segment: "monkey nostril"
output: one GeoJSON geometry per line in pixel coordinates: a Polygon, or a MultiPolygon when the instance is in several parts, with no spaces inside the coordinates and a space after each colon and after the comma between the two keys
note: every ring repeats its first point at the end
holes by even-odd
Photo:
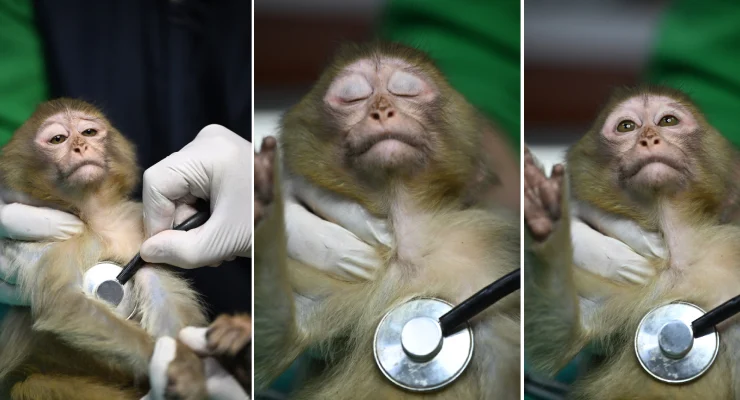
{"type": "Polygon", "coordinates": [[[655,138],[653,141],[654,146],[655,145],[658,145],[660,143],[660,139],[659,138],[655,138]]]}
{"type": "Polygon", "coordinates": [[[648,145],[648,144],[647,140],[643,139],[640,141],[640,145],[647,147],[648,145]]]}
{"type": "Polygon", "coordinates": [[[387,113],[387,117],[390,118],[394,116],[394,111],[392,110],[387,113]]]}
{"type": "Polygon", "coordinates": [[[371,112],[371,117],[375,120],[380,120],[380,114],[377,112],[373,112],[372,114],[371,112]]]}

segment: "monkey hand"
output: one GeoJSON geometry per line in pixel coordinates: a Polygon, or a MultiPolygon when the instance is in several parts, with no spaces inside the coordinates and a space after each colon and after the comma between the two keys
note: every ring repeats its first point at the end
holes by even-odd
{"type": "Polygon", "coordinates": [[[141,400],[155,400],[175,398],[180,399],[239,400],[248,400],[249,397],[237,380],[224,369],[214,358],[208,357],[204,359],[198,358],[195,353],[202,355],[207,354],[205,334],[205,328],[185,328],[180,334],[180,340],[164,337],[158,339],[150,366],[151,391],[141,400]],[[183,352],[185,344],[189,347],[183,352]]]}
{"type": "Polygon", "coordinates": [[[252,183],[253,153],[251,144],[233,132],[220,125],[209,125],[201,130],[194,140],[178,152],[174,153],[145,171],[143,181],[144,222],[147,236],[151,236],[142,244],[140,256],[149,263],[163,263],[185,268],[194,268],[206,265],[214,266],[238,256],[246,257],[250,253],[252,238],[252,183]],[[186,232],[170,230],[178,219],[184,219],[196,212],[190,205],[196,198],[210,200],[211,216],[204,225],[186,232]]]}
{"type": "Polygon", "coordinates": [[[527,147],[524,148],[524,216],[525,222],[532,236],[536,241],[543,242],[549,237],[560,218],[561,210],[561,193],[564,175],[564,168],[562,164],[555,165],[549,179],[527,147]]]}
{"type": "Polygon", "coordinates": [[[657,258],[668,258],[668,253],[663,238],[659,233],[646,231],[633,221],[616,217],[608,214],[582,203],[576,203],[573,207],[573,216],[571,220],[571,233],[573,244],[575,265],[579,267],[606,278],[625,283],[644,285],[656,272],[654,265],[651,261],[657,258]]]}
{"type": "Polygon", "coordinates": [[[287,250],[290,257],[345,281],[357,281],[373,279],[375,273],[382,265],[382,261],[377,251],[377,246],[392,246],[392,239],[385,220],[372,215],[360,205],[327,192],[299,180],[293,180],[291,188],[294,197],[286,196],[285,205],[285,217],[287,233],[287,250]],[[303,204],[311,208],[310,212],[303,204]]]}

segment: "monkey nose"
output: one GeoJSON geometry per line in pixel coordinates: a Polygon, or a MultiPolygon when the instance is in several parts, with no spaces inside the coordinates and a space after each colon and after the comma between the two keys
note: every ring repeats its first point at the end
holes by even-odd
{"type": "Polygon", "coordinates": [[[655,146],[660,145],[662,140],[658,134],[649,130],[644,133],[640,136],[639,142],[640,146],[644,147],[648,149],[655,146]]]}

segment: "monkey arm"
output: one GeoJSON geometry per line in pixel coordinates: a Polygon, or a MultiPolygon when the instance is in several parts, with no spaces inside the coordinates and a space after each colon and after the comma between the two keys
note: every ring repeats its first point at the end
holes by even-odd
{"type": "Polygon", "coordinates": [[[255,240],[254,273],[255,280],[254,291],[255,307],[254,326],[254,341],[259,344],[254,348],[255,372],[255,390],[268,386],[278,375],[284,371],[303,350],[305,344],[301,343],[295,322],[295,308],[287,274],[287,250],[284,220],[283,203],[278,185],[274,185],[275,196],[265,210],[263,218],[256,228],[255,240]]]}
{"type": "Polygon", "coordinates": [[[176,337],[181,330],[187,326],[195,326],[199,327],[206,326],[207,320],[196,294],[185,281],[179,278],[173,273],[154,265],[147,264],[137,272],[134,278],[135,285],[132,290],[140,317],[140,326],[151,335],[158,338],[164,336],[176,337]]]}
{"type": "Polygon", "coordinates": [[[102,360],[114,360],[124,365],[136,374],[142,376],[147,373],[149,360],[153,352],[154,346],[153,338],[133,322],[121,319],[105,304],[89,298],[80,287],[80,266],[94,263],[98,254],[96,246],[90,246],[91,241],[89,237],[71,239],[67,241],[53,244],[48,252],[42,256],[35,268],[24,268],[21,272],[19,282],[21,289],[31,297],[31,312],[34,323],[33,330],[52,333],[74,348],[91,353],[102,360]]]}
{"type": "Polygon", "coordinates": [[[573,265],[573,248],[571,240],[571,231],[567,192],[564,187],[561,208],[561,216],[550,235],[543,242],[530,244],[525,252],[524,307],[524,327],[526,352],[534,367],[544,372],[555,373],[576,355],[589,340],[589,332],[583,327],[577,282],[573,265]]]}

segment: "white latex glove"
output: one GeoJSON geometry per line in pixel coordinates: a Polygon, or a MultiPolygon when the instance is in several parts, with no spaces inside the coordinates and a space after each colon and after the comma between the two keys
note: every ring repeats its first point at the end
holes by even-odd
{"type": "Polygon", "coordinates": [[[307,184],[296,178],[291,178],[290,189],[285,201],[285,217],[287,233],[287,248],[289,257],[328,273],[342,280],[357,281],[373,279],[375,273],[383,264],[374,246],[383,245],[390,247],[393,242],[385,220],[374,217],[366,210],[358,204],[307,184]],[[314,214],[297,201],[293,196],[298,198],[323,219],[314,214]]]}
{"type": "Polygon", "coordinates": [[[152,263],[163,263],[185,268],[192,268],[208,265],[216,265],[239,256],[250,256],[252,240],[252,185],[253,151],[250,143],[221,125],[209,125],[202,129],[192,142],[145,171],[143,181],[144,224],[148,239],[142,245],[140,255],[146,261],[152,263]],[[204,225],[186,232],[170,230],[175,225],[195,213],[191,206],[194,197],[210,200],[211,216],[204,225]]]}
{"type": "MultiPolygon", "coordinates": [[[[76,216],[50,208],[32,206],[14,202],[8,203],[0,199],[0,239],[6,239],[26,241],[56,241],[65,240],[82,232],[84,225],[76,216]]],[[[17,258],[23,256],[23,252],[14,246],[5,245],[0,253],[0,303],[15,305],[28,306],[28,299],[22,296],[16,285],[18,271],[14,267],[18,265],[17,258]]],[[[20,200],[19,196],[8,195],[7,191],[0,189],[6,201],[9,197],[20,200]]]]}
{"type": "Polygon", "coordinates": [[[577,266],[602,276],[619,282],[644,285],[656,272],[649,262],[649,258],[668,258],[668,253],[661,233],[645,231],[633,221],[610,215],[582,203],[574,203],[572,209],[571,230],[574,252],[574,262],[577,266]]]}
{"type": "MultiPolygon", "coordinates": [[[[247,400],[250,398],[236,379],[231,375],[213,358],[208,357],[203,359],[205,370],[207,392],[210,400],[247,400]]],[[[164,399],[164,393],[167,382],[166,372],[169,364],[175,357],[176,341],[169,337],[162,337],[157,341],[149,370],[151,390],[142,400],[157,400],[164,399]]],[[[189,327],[182,330],[179,335],[180,339],[197,353],[203,355],[207,354],[205,334],[208,328],[197,328],[189,327]]]]}

